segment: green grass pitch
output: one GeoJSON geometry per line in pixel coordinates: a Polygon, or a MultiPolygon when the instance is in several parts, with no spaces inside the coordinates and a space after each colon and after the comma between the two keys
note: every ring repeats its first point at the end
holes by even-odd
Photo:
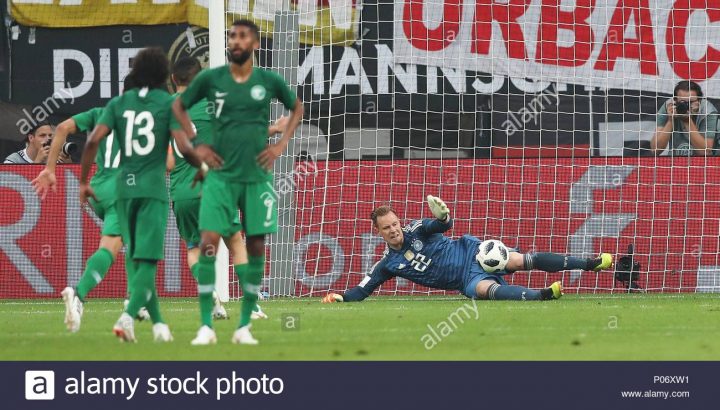
{"type": "Polygon", "coordinates": [[[160,305],[176,340],[169,344],[153,343],[150,323],[136,323],[137,344],[120,344],[110,331],[122,308],[121,300],[92,300],[86,304],[81,331],[73,335],[66,331],[63,322],[64,306],[60,300],[6,300],[0,302],[0,315],[3,330],[0,334],[0,360],[545,360],[717,360],[720,354],[720,296],[695,294],[671,295],[632,294],[597,296],[567,295],[559,301],[536,303],[474,301],[457,298],[403,298],[375,297],[361,303],[321,304],[316,297],[265,301],[262,306],[271,319],[254,322],[253,333],[260,341],[260,346],[239,346],[229,343],[238,318],[239,301],[226,304],[232,319],[215,323],[218,345],[197,347],[189,345],[198,327],[199,315],[196,299],[162,299],[160,305]]]}

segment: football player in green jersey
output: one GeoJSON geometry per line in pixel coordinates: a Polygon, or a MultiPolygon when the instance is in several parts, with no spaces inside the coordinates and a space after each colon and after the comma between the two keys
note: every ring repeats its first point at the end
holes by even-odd
{"type": "Polygon", "coordinates": [[[200,144],[197,148],[202,157],[217,152],[222,154],[223,166],[208,172],[203,183],[199,222],[201,233],[201,254],[199,258],[199,295],[202,325],[191,344],[200,345],[216,343],[216,336],[212,326],[212,293],[215,281],[215,254],[220,238],[232,238],[245,230],[247,239],[248,264],[245,272],[241,266],[234,266],[243,290],[243,297],[240,323],[231,340],[241,344],[258,344],[250,332],[250,316],[255,306],[265,267],[265,235],[277,232],[277,195],[273,187],[272,165],[286,148],[303,114],[302,104],[284,80],[276,73],[253,66],[253,54],[260,44],[258,27],[250,20],[239,20],[234,22],[228,33],[227,43],[231,64],[202,71],[173,103],[173,112],[187,134],[194,135],[187,109],[204,98],[214,104],[213,117],[213,140],[211,145],[200,144]],[[292,112],[282,136],[276,144],[268,144],[270,104],[274,97],[292,112]],[[238,217],[238,209],[243,213],[242,226],[238,217]]]}
{"type": "MultiPolygon", "coordinates": [[[[174,143],[171,143],[168,151],[167,168],[170,173],[170,196],[178,230],[187,247],[187,262],[193,277],[198,280],[198,262],[200,251],[199,209],[201,196],[199,184],[195,184],[194,180],[197,170],[186,162],[174,143]]],[[[210,108],[205,98],[191,107],[188,111],[196,136],[192,141],[193,145],[204,144],[212,144],[212,132],[210,108]]],[[[195,57],[182,57],[175,62],[172,69],[171,78],[176,88],[176,96],[183,92],[195,76],[203,69],[195,57]]],[[[231,242],[226,244],[233,254],[233,265],[242,267],[245,271],[248,262],[244,239],[240,236],[234,236],[231,242]]],[[[212,315],[213,319],[228,319],[228,314],[215,291],[213,297],[214,304],[212,315]]],[[[287,124],[287,117],[281,116],[268,130],[269,135],[280,134],[287,124]]],[[[257,304],[252,314],[251,319],[268,318],[257,304]]]]}
{"type": "MultiPolygon", "coordinates": [[[[171,107],[172,97],[163,89],[169,73],[169,64],[165,53],[159,48],[152,47],[141,50],[134,59],[131,74],[136,87],[111,100],[105,108],[93,132],[88,138],[82,158],[82,169],[80,181],[80,201],[84,203],[96,194],[88,184],[88,176],[91,164],[101,141],[112,131],[116,138],[121,154],[116,183],[116,210],[121,233],[130,259],[127,268],[131,282],[130,302],[113,328],[114,334],[123,341],[135,342],[133,318],[143,306],[147,308],[153,323],[153,336],[156,341],[171,342],[172,336],[160,313],[155,281],[158,261],[164,258],[164,243],[168,209],[168,200],[165,188],[165,160],[171,132],[177,143],[178,149],[193,166],[201,165],[186,135],[172,119],[171,107]]],[[[209,165],[218,166],[219,160],[212,164],[212,158],[205,158],[209,165]]]]}
{"type": "MultiPolygon", "coordinates": [[[[61,294],[66,306],[65,321],[67,329],[74,333],[79,330],[84,309],[83,304],[88,293],[100,283],[116,259],[122,244],[115,208],[115,181],[120,158],[119,148],[111,134],[99,148],[95,159],[97,170],[91,184],[99,201],[91,200],[90,204],[94,212],[103,222],[98,250],[88,258],[85,269],[76,287],[65,287],[61,294]]],[[[58,125],[49,153],[49,162],[31,183],[43,200],[50,190],[56,191],[55,165],[68,135],[80,132],[89,132],[93,130],[104,108],[98,107],[76,115],[58,125]]],[[[124,82],[125,91],[133,88],[131,76],[127,76],[124,82]]],[[[143,308],[138,315],[138,320],[150,319],[147,310],[143,308]]]]}

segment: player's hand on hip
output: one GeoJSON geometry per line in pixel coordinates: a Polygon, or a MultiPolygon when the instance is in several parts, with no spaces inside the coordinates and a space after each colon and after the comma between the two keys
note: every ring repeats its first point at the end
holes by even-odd
{"type": "Polygon", "coordinates": [[[443,200],[438,197],[433,196],[428,194],[427,199],[429,207],[432,213],[438,220],[445,221],[449,218],[449,209],[443,200]]]}
{"type": "Polygon", "coordinates": [[[49,190],[56,192],[56,178],[55,174],[46,168],[40,172],[36,178],[31,181],[31,183],[36,193],[44,200],[49,190]]]}
{"type": "Polygon", "coordinates": [[[95,201],[99,201],[98,200],[92,188],[86,183],[81,183],[79,187],[79,195],[80,203],[82,204],[87,203],[89,198],[93,198],[95,201]]]}
{"type": "Polygon", "coordinates": [[[343,302],[344,300],[342,295],[334,293],[329,293],[320,301],[323,303],[330,303],[343,302]]]}
{"type": "Polygon", "coordinates": [[[223,160],[208,144],[202,144],[195,147],[195,152],[199,159],[204,163],[210,168],[214,169],[219,168],[223,165],[223,160]]]}
{"type": "Polygon", "coordinates": [[[284,147],[279,144],[270,144],[257,156],[257,160],[260,166],[268,170],[272,169],[275,160],[282,154],[284,147]]]}

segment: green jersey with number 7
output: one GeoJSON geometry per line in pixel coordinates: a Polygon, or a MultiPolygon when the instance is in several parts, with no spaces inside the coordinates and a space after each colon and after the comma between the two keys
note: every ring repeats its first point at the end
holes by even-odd
{"type": "Polygon", "coordinates": [[[254,66],[251,76],[243,83],[236,82],[231,75],[229,65],[204,70],[197,75],[180,97],[185,107],[191,107],[205,97],[214,108],[211,113],[213,124],[213,149],[225,159],[222,168],[216,171],[225,178],[236,182],[253,183],[272,181],[272,174],[259,165],[256,158],[267,147],[271,99],[276,98],[288,109],[294,109],[297,97],[281,76],[274,72],[254,66]]]}

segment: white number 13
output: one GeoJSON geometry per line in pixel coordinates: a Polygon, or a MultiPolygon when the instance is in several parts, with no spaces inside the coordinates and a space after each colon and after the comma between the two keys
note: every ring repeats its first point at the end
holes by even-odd
{"type": "Polygon", "coordinates": [[[155,136],[152,130],[154,126],[154,119],[151,113],[147,111],[143,111],[139,113],[131,110],[123,112],[123,117],[127,118],[125,138],[125,156],[132,156],[134,153],[141,156],[148,155],[153,149],[155,145],[155,136]],[[145,136],[147,141],[144,146],[137,140],[133,138],[135,126],[138,126],[137,132],[138,136],[145,136]]]}

